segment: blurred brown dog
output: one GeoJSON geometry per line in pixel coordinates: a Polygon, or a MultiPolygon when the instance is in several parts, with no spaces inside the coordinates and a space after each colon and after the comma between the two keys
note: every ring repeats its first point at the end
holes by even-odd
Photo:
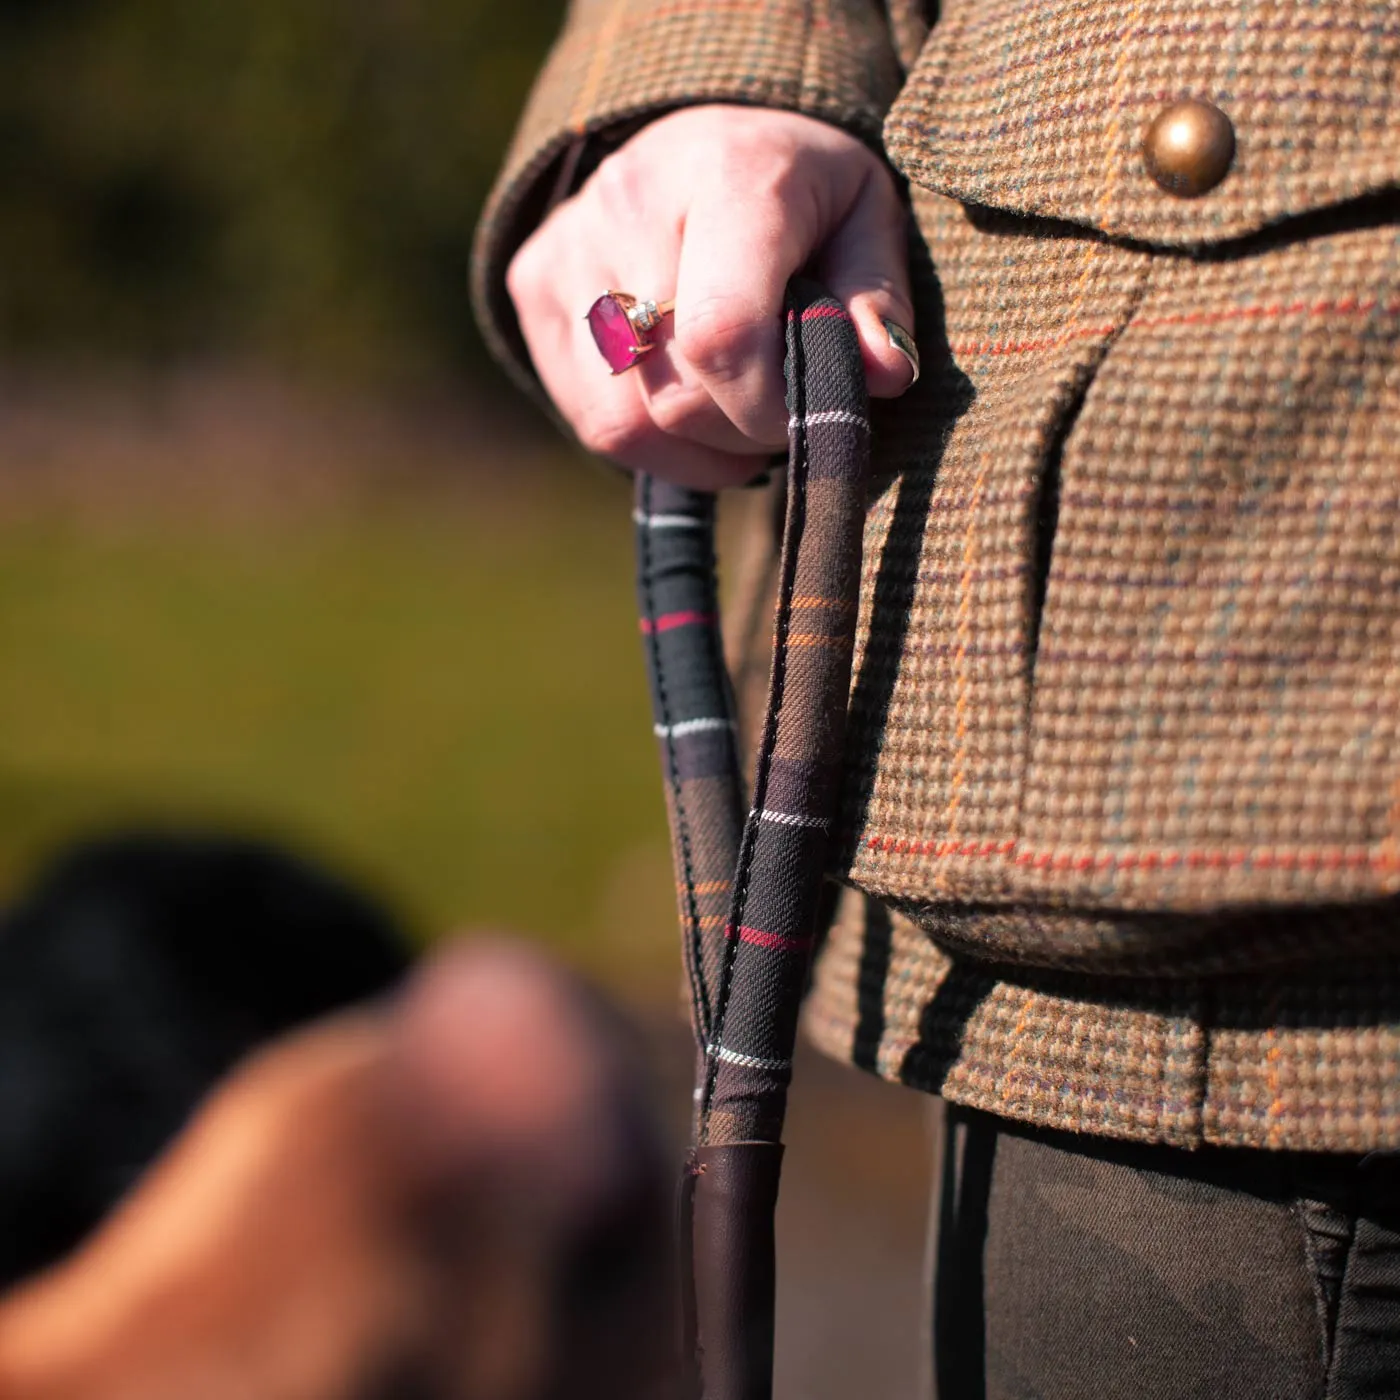
{"type": "Polygon", "coordinates": [[[10,1400],[517,1400],[658,1395],[668,1389],[671,1342],[665,1159],[629,1036],[596,997],[536,954],[498,943],[454,946],[431,961],[390,1005],[342,1013],[260,1051],[228,1080],[122,1206],[76,1254],[0,1300],[0,1394],[10,1400]]]}

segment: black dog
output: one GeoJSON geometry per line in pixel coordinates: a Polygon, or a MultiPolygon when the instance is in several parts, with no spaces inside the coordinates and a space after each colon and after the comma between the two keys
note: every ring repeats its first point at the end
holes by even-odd
{"type": "Polygon", "coordinates": [[[409,965],[408,943],[389,915],[363,896],[324,873],[263,844],[230,838],[153,835],[126,836],[82,846],[59,858],[29,895],[0,919],[0,1288],[64,1256],[99,1222],[167,1143],[213,1084],[253,1047],[303,1022],[392,987],[409,965]]]}

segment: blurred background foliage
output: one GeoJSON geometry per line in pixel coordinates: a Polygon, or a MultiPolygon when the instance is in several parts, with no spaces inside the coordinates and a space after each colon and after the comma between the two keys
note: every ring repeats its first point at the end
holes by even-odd
{"type": "Polygon", "coordinates": [[[490,374],[471,324],[465,283],[469,233],[540,57],[560,21],[558,0],[238,0],[0,0],[0,332],[11,352],[130,357],[159,362],[196,355],[251,355],[304,369],[385,378],[448,370],[490,374]]]}
{"type": "Polygon", "coordinates": [[[541,935],[615,981],[674,989],[673,911],[662,808],[631,602],[628,487],[620,477],[584,462],[500,381],[471,324],[466,270],[472,227],[561,9],[553,0],[0,0],[0,851],[0,893],[13,890],[64,840],[131,824],[208,824],[267,834],[352,873],[389,899],[424,937],[475,922],[541,935]]]}

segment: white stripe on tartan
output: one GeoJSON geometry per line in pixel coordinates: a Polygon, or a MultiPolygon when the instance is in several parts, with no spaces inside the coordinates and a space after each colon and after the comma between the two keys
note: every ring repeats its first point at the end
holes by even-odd
{"type": "Polygon", "coordinates": [[[734,730],[735,722],[728,718],[698,718],[668,726],[660,724],[653,725],[654,735],[659,738],[683,738],[691,734],[721,730],[734,730]]]}
{"type": "Polygon", "coordinates": [[[833,410],[807,414],[803,418],[793,417],[789,420],[789,431],[801,427],[808,427],[836,423],[855,426],[866,432],[870,432],[870,422],[866,417],[847,410],[833,410]]]}
{"type": "Polygon", "coordinates": [[[727,1048],[711,1046],[711,1052],[724,1062],[742,1067],[766,1070],[783,1070],[791,1067],[792,1063],[791,1059],[768,1059],[747,1055],[727,1048]]]}
{"type": "Polygon", "coordinates": [[[778,812],[766,809],[759,812],[758,816],[762,820],[781,825],[826,830],[830,824],[828,819],[778,812]]]}
{"type": "Polygon", "coordinates": [[[708,523],[705,519],[676,514],[657,514],[649,515],[634,510],[632,518],[637,525],[652,529],[705,529],[708,523]]]}

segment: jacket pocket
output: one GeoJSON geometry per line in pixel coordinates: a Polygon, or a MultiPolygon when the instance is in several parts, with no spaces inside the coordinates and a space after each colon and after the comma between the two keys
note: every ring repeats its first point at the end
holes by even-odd
{"type": "MultiPolygon", "coordinates": [[[[1400,875],[1400,243],[1396,225],[1400,138],[1391,93],[1400,59],[1400,4],[1345,0],[1303,6],[1224,0],[1127,5],[1110,0],[950,0],[885,128],[891,153],[915,183],[915,209],[945,296],[947,352],[975,390],[972,410],[899,478],[901,493],[926,480],[924,518],[902,524],[912,583],[890,703],[854,719],[856,736],[881,725],[865,803],[854,807],[850,878],[950,937],[946,910],[976,906],[1193,915],[1366,902],[1391,922],[1400,875]],[[1232,119],[1239,144],[1233,168],[1213,192],[1189,201],[1157,188],[1141,158],[1143,134],[1160,109],[1186,95],[1214,103],[1232,119]],[[1035,512],[1054,445],[1061,447],[1057,515],[1042,599],[1035,594],[1035,512]]],[[[987,926],[968,937],[991,956],[1060,961],[1070,937],[1047,926],[1009,937],[987,926]]],[[[1332,923],[1313,914],[1291,946],[1299,958],[1339,945],[1332,923]]],[[[891,573],[888,539],[876,529],[868,543],[891,573]]]]}
{"type": "Polygon", "coordinates": [[[1027,895],[1126,908],[1197,910],[1243,905],[1351,902],[1400,892],[1400,735],[1400,376],[1400,230],[1382,223],[1213,256],[1151,258],[1146,291],[1099,367],[1064,446],[1058,517],[1035,670],[1017,851],[1027,895]]]}
{"type": "Polygon", "coordinates": [[[1400,76],[1400,8],[1391,0],[1320,0],[1312,5],[1251,0],[948,0],[942,18],[885,122],[886,145],[897,166],[914,182],[958,201],[1065,221],[1147,244],[1189,248],[1247,235],[1302,212],[1324,208],[1395,185],[1400,176],[1400,127],[1394,96],[1400,76]],[[1159,189],[1143,160],[1143,141],[1154,116],[1184,97],[1209,102],[1224,112],[1234,127],[1235,153],[1228,175],[1210,192],[1190,200],[1159,189]]]}

